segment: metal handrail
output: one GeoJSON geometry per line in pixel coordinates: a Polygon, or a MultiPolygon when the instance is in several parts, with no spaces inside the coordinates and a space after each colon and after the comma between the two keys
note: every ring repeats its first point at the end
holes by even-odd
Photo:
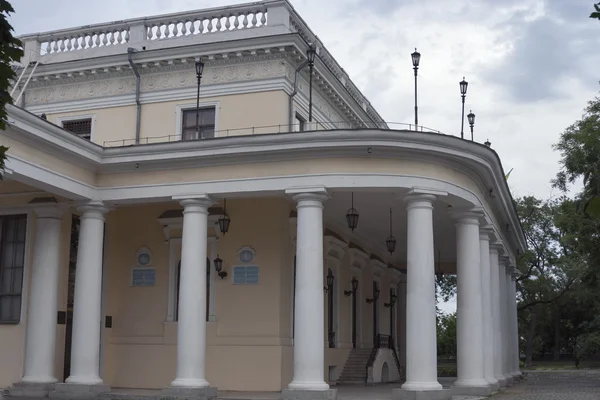
{"type": "MultiPolygon", "coordinates": [[[[443,134],[441,131],[418,125],[396,122],[381,122],[383,123],[369,122],[352,123],[345,121],[340,122],[313,122],[314,129],[306,129],[311,127],[311,123],[292,124],[293,133],[316,131],[349,130],[362,130],[367,129],[390,130],[406,130],[410,131],[443,134]]],[[[236,136],[262,134],[270,134],[289,133],[289,124],[279,124],[275,125],[270,125],[236,128],[214,131],[214,137],[189,140],[184,141],[210,140],[228,136],[236,136]]],[[[103,147],[119,147],[182,141],[182,134],[171,134],[161,136],[143,137],[139,138],[139,143],[136,143],[136,138],[106,141],[103,142],[103,147]]]]}

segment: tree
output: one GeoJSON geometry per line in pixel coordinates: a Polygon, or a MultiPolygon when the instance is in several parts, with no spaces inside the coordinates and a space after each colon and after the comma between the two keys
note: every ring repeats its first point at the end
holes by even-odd
{"type": "Polygon", "coordinates": [[[590,18],[595,18],[600,20],[600,2],[596,4],[594,4],[595,12],[592,12],[590,16],[590,18]]]}
{"type": "Polygon", "coordinates": [[[456,312],[451,314],[440,314],[437,318],[437,348],[438,358],[452,359],[456,359],[457,353],[456,312]]]}
{"type": "MultiPolygon", "coordinates": [[[[20,41],[12,35],[13,29],[7,20],[7,16],[14,11],[10,3],[6,0],[0,0],[0,130],[4,130],[6,126],[6,105],[12,103],[12,99],[8,91],[10,85],[10,81],[14,78],[15,74],[11,66],[11,62],[18,62],[23,55],[20,41]]],[[[7,147],[0,145],[0,179],[4,170],[7,147]]]]}

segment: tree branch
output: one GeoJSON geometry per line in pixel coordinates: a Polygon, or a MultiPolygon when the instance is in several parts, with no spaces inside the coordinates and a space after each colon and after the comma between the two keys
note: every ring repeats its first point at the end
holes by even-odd
{"type": "Polygon", "coordinates": [[[548,304],[553,302],[557,300],[561,297],[568,291],[575,280],[575,278],[572,278],[565,287],[559,294],[552,298],[548,300],[537,300],[524,305],[522,305],[518,307],[518,311],[521,311],[531,307],[538,304],[548,304]]]}

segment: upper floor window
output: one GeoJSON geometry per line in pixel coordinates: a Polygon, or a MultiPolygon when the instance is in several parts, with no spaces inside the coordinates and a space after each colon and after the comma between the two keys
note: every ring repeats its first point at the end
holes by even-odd
{"type": "Polygon", "coordinates": [[[296,112],[295,118],[294,131],[297,132],[302,132],[306,130],[306,121],[302,116],[297,113],[296,112]]]}
{"type": "Polygon", "coordinates": [[[68,120],[62,120],[62,127],[67,130],[86,140],[91,140],[92,128],[92,117],[88,118],[84,118],[68,120]]]}
{"type": "Polygon", "coordinates": [[[25,245],[26,227],[27,219],[26,215],[0,216],[0,323],[18,323],[20,319],[22,295],[25,249],[25,245]]]}
{"type": "Polygon", "coordinates": [[[182,140],[190,140],[214,138],[215,134],[215,107],[208,107],[199,109],[197,121],[197,109],[190,109],[182,110],[182,129],[181,134],[182,140]],[[199,137],[197,134],[197,129],[199,132],[199,137]]]}

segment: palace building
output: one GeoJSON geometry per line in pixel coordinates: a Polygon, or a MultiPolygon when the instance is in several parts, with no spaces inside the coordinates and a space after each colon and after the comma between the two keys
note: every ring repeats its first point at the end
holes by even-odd
{"type": "Polygon", "coordinates": [[[0,144],[9,148],[0,189],[0,384],[14,397],[98,398],[122,388],[154,389],[163,396],[212,399],[218,391],[280,392],[283,399],[335,399],[336,385],[404,381],[402,388],[393,390],[395,398],[449,398],[453,394],[489,394],[519,377],[514,265],[526,245],[499,156],[491,147],[413,125],[399,126],[386,123],[287,0],[268,1],[127,20],[22,36],[25,54],[17,71],[6,131],[0,131],[0,144]],[[443,389],[437,379],[436,342],[436,276],[456,273],[458,282],[458,378],[451,389],[443,389]]]}

